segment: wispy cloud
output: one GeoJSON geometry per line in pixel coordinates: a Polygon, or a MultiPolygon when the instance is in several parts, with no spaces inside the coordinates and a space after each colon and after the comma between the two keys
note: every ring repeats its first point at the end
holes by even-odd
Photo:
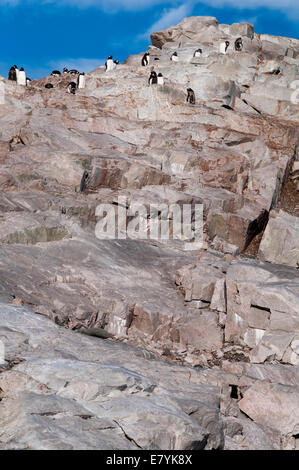
{"type": "MultiPolygon", "coordinates": [[[[13,7],[21,5],[29,5],[38,4],[39,6],[48,5],[52,5],[58,7],[75,7],[80,9],[84,9],[92,7],[98,8],[108,13],[115,13],[121,11],[136,11],[145,10],[161,4],[177,10],[179,0],[0,0],[0,5],[13,7]]],[[[216,8],[234,8],[240,11],[261,8],[267,8],[271,10],[276,10],[284,12],[289,18],[295,20],[299,18],[299,0],[248,0],[245,2],[238,0],[189,0],[194,5],[204,5],[216,8]]]]}
{"type": "Polygon", "coordinates": [[[162,30],[178,23],[185,17],[191,13],[193,7],[192,3],[188,2],[176,8],[166,9],[163,12],[161,17],[155,22],[151,25],[147,32],[139,36],[138,35],[138,39],[147,39],[152,32],[162,30]]]}

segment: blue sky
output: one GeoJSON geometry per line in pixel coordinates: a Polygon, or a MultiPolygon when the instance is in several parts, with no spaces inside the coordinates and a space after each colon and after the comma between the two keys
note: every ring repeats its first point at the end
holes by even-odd
{"type": "Polygon", "coordinates": [[[229,24],[245,20],[254,24],[256,32],[299,38],[299,0],[214,0],[165,0],[0,0],[0,34],[2,47],[0,57],[0,74],[6,76],[11,65],[16,64],[25,68],[30,78],[40,78],[47,75],[54,69],[61,69],[66,66],[88,72],[104,62],[108,55],[112,55],[121,61],[125,60],[129,55],[145,51],[150,43],[149,33],[177,23],[187,16],[201,15],[206,16],[216,16],[220,23],[229,24]]]}

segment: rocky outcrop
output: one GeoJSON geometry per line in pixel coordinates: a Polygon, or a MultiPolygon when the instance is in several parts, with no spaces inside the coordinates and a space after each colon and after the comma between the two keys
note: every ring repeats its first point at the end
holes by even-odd
{"type": "Polygon", "coordinates": [[[280,211],[277,213],[272,211],[270,219],[262,239],[259,252],[261,259],[278,264],[285,264],[294,267],[299,267],[299,246],[298,242],[299,238],[299,218],[280,211]]]}
{"type": "Polygon", "coordinates": [[[299,40],[255,34],[251,24],[221,25],[212,17],[192,17],[166,30],[153,33],[149,67],[141,67],[141,55],[132,56],[110,73],[103,66],[86,75],[86,87],[69,96],[65,87],[73,76],[47,77],[22,88],[0,76],[5,92],[5,103],[0,106],[0,327],[5,346],[5,364],[1,371],[0,448],[212,449],[296,449],[298,440],[296,405],[299,357],[298,184],[298,105],[295,101],[299,54],[299,40]],[[116,212],[131,209],[125,229],[118,215],[114,218],[119,239],[99,239],[97,229],[102,216],[97,209],[100,204],[110,204],[116,212]],[[169,224],[169,241],[147,236],[152,226],[161,222],[169,224]],[[187,206],[191,215],[182,235],[175,225],[176,210],[187,206]],[[147,86],[151,66],[164,77],[164,85],[147,86]],[[203,227],[194,227],[197,206],[202,207],[203,227]],[[186,88],[194,89],[196,101],[193,106],[186,102],[186,88]],[[185,233],[196,235],[202,230],[202,242],[194,244],[185,233]],[[243,50],[235,51],[234,42],[242,36],[243,50]],[[230,41],[226,55],[220,52],[220,43],[230,41]],[[276,405],[287,393],[289,397],[281,408],[276,405]],[[271,420],[264,412],[264,407],[274,412],[271,420]],[[98,332],[91,337],[77,332],[98,332]],[[178,63],[169,59],[177,51],[178,63]],[[49,81],[55,86],[51,90],[44,87],[49,81]],[[195,57],[194,52],[201,47],[202,55],[195,57]],[[140,214],[135,210],[138,205],[145,210],[140,214]]]}

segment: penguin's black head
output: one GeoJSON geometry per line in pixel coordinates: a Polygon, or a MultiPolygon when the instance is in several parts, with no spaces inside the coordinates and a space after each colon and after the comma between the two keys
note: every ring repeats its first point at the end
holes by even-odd
{"type": "Polygon", "coordinates": [[[112,60],[113,58],[113,56],[109,56],[108,59],[108,60],[112,60]]]}
{"type": "Polygon", "coordinates": [[[22,67],[21,66],[20,71],[24,71],[24,68],[22,67]]]}

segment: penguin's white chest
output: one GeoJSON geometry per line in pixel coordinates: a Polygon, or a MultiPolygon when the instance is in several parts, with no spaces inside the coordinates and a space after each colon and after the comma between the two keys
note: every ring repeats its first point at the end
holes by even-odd
{"type": "Polygon", "coordinates": [[[226,44],[224,41],[222,44],[221,42],[219,49],[220,53],[225,54],[226,54],[226,44]]]}
{"type": "Polygon", "coordinates": [[[86,77],[84,75],[80,75],[79,78],[78,88],[81,89],[85,88],[86,84],[86,77]]]}
{"type": "Polygon", "coordinates": [[[25,71],[19,71],[17,75],[17,83],[20,85],[26,86],[27,82],[26,78],[26,74],[25,71]]]}
{"type": "Polygon", "coordinates": [[[112,71],[114,69],[114,65],[115,65],[113,61],[114,60],[109,59],[108,61],[107,59],[107,71],[112,71]]]}
{"type": "Polygon", "coordinates": [[[174,62],[178,62],[179,61],[178,56],[172,56],[172,61],[174,62]]]}
{"type": "Polygon", "coordinates": [[[164,85],[164,77],[158,77],[157,81],[158,85],[164,85]]]}
{"type": "Polygon", "coordinates": [[[196,57],[201,57],[201,53],[198,51],[196,52],[195,53],[195,57],[198,58],[196,57]]]}

